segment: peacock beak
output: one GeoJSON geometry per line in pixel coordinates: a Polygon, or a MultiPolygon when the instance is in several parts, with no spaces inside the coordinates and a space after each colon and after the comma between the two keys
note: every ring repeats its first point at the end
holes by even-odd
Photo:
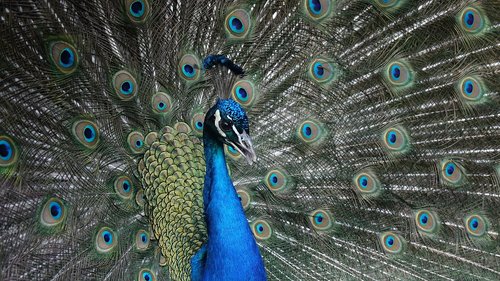
{"type": "Polygon", "coordinates": [[[252,143],[250,136],[249,136],[244,130],[242,134],[238,133],[238,139],[237,141],[232,143],[233,147],[235,147],[246,159],[249,164],[252,165],[252,163],[256,162],[256,156],[252,143]]]}

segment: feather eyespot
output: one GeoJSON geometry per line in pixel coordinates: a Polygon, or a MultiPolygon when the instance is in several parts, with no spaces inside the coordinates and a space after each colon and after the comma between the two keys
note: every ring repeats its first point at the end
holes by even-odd
{"type": "Polygon", "coordinates": [[[445,160],[441,162],[441,177],[444,182],[444,183],[456,186],[458,186],[462,184],[464,179],[463,168],[455,162],[450,160],[445,160]]]}
{"type": "Polygon", "coordinates": [[[420,210],[416,212],[415,217],[415,221],[417,228],[420,232],[431,234],[432,233],[436,233],[438,229],[439,225],[439,220],[436,214],[435,213],[428,210],[420,210]]]}
{"type": "Polygon", "coordinates": [[[483,31],[487,21],[485,15],[478,8],[472,7],[467,7],[461,11],[458,16],[457,20],[460,24],[461,28],[465,31],[472,34],[476,34],[483,31]]]}
{"type": "Polygon", "coordinates": [[[74,123],[72,127],[72,132],[75,138],[82,144],[86,147],[92,149],[96,147],[99,141],[99,132],[96,124],[90,121],[86,120],[81,120],[74,123]]]}
{"type": "Polygon", "coordinates": [[[313,81],[314,81],[320,84],[325,84],[332,81],[334,77],[334,72],[335,70],[333,64],[324,59],[318,58],[319,59],[315,59],[310,63],[309,68],[309,75],[313,81]]]}
{"type": "Polygon", "coordinates": [[[253,232],[255,237],[260,240],[266,240],[272,237],[272,232],[273,232],[271,227],[269,223],[266,221],[262,219],[258,219],[252,223],[252,230],[253,232]]]}
{"type": "Polygon", "coordinates": [[[46,201],[43,206],[40,217],[41,223],[45,226],[52,227],[63,223],[66,218],[66,209],[64,203],[60,199],[53,197],[46,201]]]}
{"type": "Polygon", "coordinates": [[[386,74],[385,76],[387,81],[391,84],[398,87],[403,86],[405,86],[412,82],[413,77],[412,76],[412,71],[408,64],[402,61],[395,61],[387,65],[386,70],[386,74]]]}
{"type": "Polygon", "coordinates": [[[149,13],[150,5],[149,7],[149,2],[146,0],[126,0],[125,2],[125,6],[127,13],[128,16],[131,21],[135,23],[141,23],[145,21],[149,13]]]}
{"type": "Polygon", "coordinates": [[[276,192],[281,192],[285,191],[289,188],[290,182],[288,175],[283,171],[279,169],[273,169],[269,171],[265,177],[265,183],[266,185],[271,191],[276,192]]]}
{"type": "Polygon", "coordinates": [[[255,87],[253,83],[251,81],[247,80],[239,80],[241,81],[236,82],[233,87],[231,92],[232,94],[232,98],[239,103],[244,106],[247,107],[251,106],[255,100],[255,87]]]}
{"type": "Polygon", "coordinates": [[[475,102],[480,101],[484,94],[484,90],[480,79],[475,77],[465,77],[457,84],[458,92],[460,93],[460,97],[470,102],[475,102]]]}
{"type": "Polygon", "coordinates": [[[309,144],[314,143],[319,141],[323,138],[324,134],[323,128],[320,123],[313,120],[304,120],[299,126],[297,130],[297,134],[300,140],[304,142],[309,144]]]}
{"type": "Polygon", "coordinates": [[[50,56],[52,61],[56,67],[61,73],[65,74],[69,74],[75,71],[78,64],[78,56],[76,50],[73,46],[66,42],[61,41],[57,41],[50,44],[50,56]]]}
{"type": "Polygon", "coordinates": [[[146,250],[149,246],[150,243],[149,234],[147,231],[143,230],[139,230],[136,234],[135,237],[136,243],[135,243],[138,250],[146,250]]]}
{"type": "Polygon", "coordinates": [[[237,39],[245,38],[249,34],[251,22],[249,14],[245,10],[241,9],[237,9],[227,14],[225,21],[225,28],[226,32],[230,38],[237,39]]]}
{"type": "Polygon", "coordinates": [[[201,111],[198,111],[194,113],[191,119],[191,127],[193,131],[197,136],[201,136],[203,135],[204,123],[205,114],[201,111]]]}
{"type": "Polygon", "coordinates": [[[488,220],[484,217],[478,214],[472,214],[467,216],[466,216],[464,220],[465,228],[468,235],[475,237],[481,237],[485,235],[487,233],[489,225],[488,220]]]}
{"type": "Polygon", "coordinates": [[[117,244],[118,243],[117,238],[115,233],[111,228],[107,227],[103,227],[97,232],[96,239],[96,249],[101,253],[105,253],[111,251],[117,244]]]}
{"type": "Polygon", "coordinates": [[[360,195],[369,196],[375,196],[379,194],[381,190],[380,183],[375,175],[368,171],[364,171],[366,172],[361,172],[357,174],[354,178],[354,183],[357,189],[356,190],[362,194],[360,195]]]}
{"type": "Polygon", "coordinates": [[[399,254],[403,252],[405,243],[404,239],[399,235],[391,231],[387,231],[389,232],[384,232],[379,235],[380,242],[385,252],[392,254],[399,254]]]}
{"type": "Polygon", "coordinates": [[[251,200],[251,196],[249,192],[247,190],[243,189],[237,189],[237,194],[244,210],[248,210],[250,208],[251,200]]]}
{"type": "Polygon", "coordinates": [[[12,165],[17,162],[18,156],[18,152],[14,142],[10,137],[4,135],[0,135],[0,167],[7,167],[12,165]]]}
{"type": "Polygon", "coordinates": [[[151,100],[151,105],[154,112],[158,114],[166,114],[171,112],[172,108],[172,101],[171,97],[167,94],[163,92],[159,92],[155,94],[154,94],[151,100]]]}
{"type": "Polygon", "coordinates": [[[143,134],[137,131],[134,131],[128,134],[127,140],[130,150],[135,154],[139,154],[143,152],[144,150],[144,138],[143,134]]]}
{"type": "Polygon", "coordinates": [[[181,59],[179,63],[179,73],[182,78],[188,81],[194,81],[198,80],[201,74],[200,62],[198,58],[195,56],[191,54],[185,54],[181,59]]]}
{"type": "Polygon", "coordinates": [[[304,0],[304,5],[305,9],[304,9],[306,16],[316,21],[324,20],[327,17],[331,14],[332,8],[332,1],[330,0],[304,0]]]}
{"type": "Polygon", "coordinates": [[[121,70],[114,74],[113,79],[113,84],[114,90],[118,97],[119,98],[126,101],[132,99],[136,94],[138,90],[136,79],[128,72],[124,70],[121,70]]]}
{"type": "Polygon", "coordinates": [[[333,225],[334,221],[329,211],[321,209],[319,209],[312,212],[309,217],[310,223],[313,227],[315,229],[321,231],[325,231],[331,229],[333,225]]]}
{"type": "Polygon", "coordinates": [[[225,154],[229,155],[233,160],[237,160],[241,158],[242,156],[239,152],[239,151],[235,149],[232,145],[225,145],[225,154]]]}
{"type": "Polygon", "coordinates": [[[394,152],[402,152],[406,151],[409,145],[409,143],[408,136],[406,132],[402,127],[398,126],[396,127],[391,127],[385,130],[383,134],[383,143],[384,145],[389,151],[394,152]]]}
{"type": "Polygon", "coordinates": [[[115,191],[121,198],[126,199],[131,199],[133,195],[133,186],[132,182],[130,178],[126,176],[119,176],[114,182],[114,187],[115,191]]]}
{"type": "Polygon", "coordinates": [[[150,270],[148,269],[143,269],[139,272],[138,277],[138,281],[156,281],[156,277],[154,273],[150,270]]]}

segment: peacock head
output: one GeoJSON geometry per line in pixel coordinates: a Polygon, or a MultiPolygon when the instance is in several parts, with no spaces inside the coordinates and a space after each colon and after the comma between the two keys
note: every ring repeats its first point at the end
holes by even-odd
{"type": "Polygon", "coordinates": [[[256,155],[254,151],[251,139],[249,135],[249,127],[248,118],[243,108],[235,101],[231,99],[219,99],[215,105],[206,113],[204,124],[204,134],[213,137],[222,143],[230,145],[236,149],[245,157],[249,164],[251,164],[256,161],[256,155]]]}

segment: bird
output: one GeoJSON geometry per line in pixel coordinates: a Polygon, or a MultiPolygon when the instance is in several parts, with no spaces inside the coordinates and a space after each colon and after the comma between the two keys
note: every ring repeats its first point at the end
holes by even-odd
{"type": "Polygon", "coordinates": [[[178,0],[89,0],[3,0],[0,9],[0,280],[496,280],[500,280],[500,187],[499,2],[495,0],[283,0],[190,1],[178,0]]]}

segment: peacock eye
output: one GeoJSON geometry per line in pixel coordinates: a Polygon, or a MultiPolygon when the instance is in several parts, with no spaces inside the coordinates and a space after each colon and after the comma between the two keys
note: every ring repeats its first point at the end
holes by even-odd
{"type": "Polygon", "coordinates": [[[230,131],[232,127],[232,123],[231,122],[223,121],[221,123],[220,121],[220,126],[222,130],[226,131],[230,131]]]}

